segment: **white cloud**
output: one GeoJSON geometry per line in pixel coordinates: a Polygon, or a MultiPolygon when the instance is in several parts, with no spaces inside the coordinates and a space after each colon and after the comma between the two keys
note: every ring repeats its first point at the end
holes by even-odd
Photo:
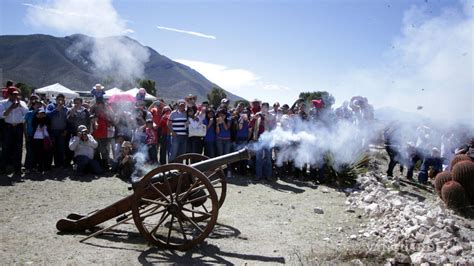
{"type": "Polygon", "coordinates": [[[27,7],[26,21],[30,24],[36,27],[48,27],[53,28],[61,32],[69,34],[74,33],[81,33],[97,37],[116,35],[121,35],[126,32],[125,21],[120,19],[119,15],[113,6],[111,0],[90,0],[86,1],[78,0],[54,0],[52,1],[47,1],[40,5],[25,3],[21,4],[27,7]]]}
{"type": "Polygon", "coordinates": [[[199,37],[211,39],[216,39],[216,37],[212,35],[209,35],[197,32],[185,30],[173,28],[161,26],[157,26],[158,29],[163,30],[171,31],[175,32],[182,33],[199,37]]]}
{"type": "Polygon", "coordinates": [[[265,85],[261,86],[262,89],[267,91],[282,92],[287,92],[292,90],[289,87],[277,84],[263,84],[265,85]]]}
{"type": "Polygon", "coordinates": [[[254,85],[256,81],[260,79],[257,75],[250,71],[244,69],[234,68],[229,68],[225,66],[206,62],[189,60],[183,59],[175,59],[174,61],[181,63],[190,67],[196,70],[202,74],[208,79],[213,82],[225,89],[232,90],[230,91],[235,92],[239,90],[239,88],[246,87],[254,85]]]}
{"type": "Polygon", "coordinates": [[[217,64],[206,62],[181,59],[174,59],[174,61],[184,64],[194,69],[203,75],[208,79],[223,88],[233,93],[249,100],[256,98],[266,101],[272,102],[285,100],[288,101],[293,101],[297,96],[296,92],[285,86],[265,81],[263,78],[251,71],[239,68],[233,68],[217,64]]]}

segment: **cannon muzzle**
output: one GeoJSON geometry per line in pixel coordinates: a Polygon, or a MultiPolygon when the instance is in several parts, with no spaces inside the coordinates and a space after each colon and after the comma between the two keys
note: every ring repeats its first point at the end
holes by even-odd
{"type": "Polygon", "coordinates": [[[244,148],[240,150],[232,153],[231,153],[199,162],[190,165],[192,166],[192,167],[197,169],[202,172],[204,172],[220,168],[225,165],[233,163],[238,161],[245,160],[249,160],[253,155],[253,154],[248,148],[244,148]]]}

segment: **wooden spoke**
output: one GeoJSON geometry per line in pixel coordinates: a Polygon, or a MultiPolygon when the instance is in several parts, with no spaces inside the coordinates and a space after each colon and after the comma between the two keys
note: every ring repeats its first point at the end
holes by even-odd
{"type": "Polygon", "coordinates": [[[213,185],[219,185],[219,183],[211,183],[207,177],[200,171],[187,165],[170,163],[153,169],[148,173],[135,185],[131,208],[134,222],[141,234],[152,244],[165,248],[187,250],[200,243],[208,236],[217,222],[218,208],[218,198],[213,185]],[[158,175],[163,176],[170,172],[174,174],[159,183],[152,177],[158,175]],[[206,204],[206,212],[201,208],[202,204],[206,204]],[[197,205],[198,209],[192,210],[191,205],[197,205]],[[145,210],[141,209],[144,205],[150,205],[145,210]],[[183,209],[182,200],[187,204],[183,209]]]}

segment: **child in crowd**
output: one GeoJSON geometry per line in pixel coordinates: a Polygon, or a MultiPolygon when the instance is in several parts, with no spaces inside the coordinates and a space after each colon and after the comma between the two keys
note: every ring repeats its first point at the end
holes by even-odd
{"type": "Polygon", "coordinates": [[[104,89],[105,87],[100,84],[96,84],[91,91],[91,93],[95,98],[96,102],[103,102],[104,100],[105,91],[104,89]]]}
{"type": "Polygon", "coordinates": [[[158,151],[157,146],[158,142],[158,138],[156,124],[155,126],[152,119],[147,119],[146,124],[144,128],[145,138],[145,144],[147,145],[148,155],[148,163],[152,164],[156,164],[158,161],[157,155],[158,151]]]}
{"type": "Polygon", "coordinates": [[[146,94],[146,90],[144,88],[140,88],[137,94],[136,95],[136,99],[137,103],[140,103],[145,101],[146,94]]]}

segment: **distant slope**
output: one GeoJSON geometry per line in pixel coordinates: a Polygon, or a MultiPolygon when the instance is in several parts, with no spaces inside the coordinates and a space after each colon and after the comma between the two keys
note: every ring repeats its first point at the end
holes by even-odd
{"type": "MultiPolygon", "coordinates": [[[[104,83],[107,77],[98,76],[87,53],[83,53],[78,56],[72,57],[68,49],[78,42],[79,38],[93,38],[77,34],[62,38],[46,35],[30,35],[0,36],[0,68],[2,72],[2,83],[9,79],[19,82],[23,82],[35,87],[41,87],[58,82],[74,90],[87,91],[96,83],[104,83]]],[[[157,96],[169,100],[175,100],[181,98],[190,93],[198,96],[198,101],[204,100],[212,88],[218,86],[207,79],[198,72],[183,64],[173,61],[157,52],[150,47],[146,47],[150,55],[149,59],[145,66],[145,73],[143,79],[151,79],[157,82],[157,96]]],[[[242,98],[229,92],[225,92],[231,100],[237,100],[242,98]]],[[[124,38],[128,41],[139,43],[129,37],[107,37],[111,38],[124,38]]],[[[108,87],[116,85],[111,82],[108,87]]]]}

